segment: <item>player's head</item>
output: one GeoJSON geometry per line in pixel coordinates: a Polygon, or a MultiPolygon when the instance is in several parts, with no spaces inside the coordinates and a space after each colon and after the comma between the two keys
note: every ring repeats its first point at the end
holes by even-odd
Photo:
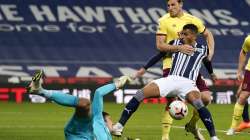
{"type": "Polygon", "coordinates": [[[106,112],[102,112],[103,117],[107,127],[111,133],[113,124],[110,114],[109,116],[109,113],[106,112]]]}
{"type": "Polygon", "coordinates": [[[197,40],[198,29],[196,25],[192,24],[186,24],[183,28],[183,30],[181,32],[181,37],[185,43],[189,44],[195,42],[196,38],[197,40]]]}
{"type": "Polygon", "coordinates": [[[167,5],[168,11],[171,17],[175,17],[179,16],[182,12],[183,2],[183,0],[167,0],[167,5]]]}
{"type": "Polygon", "coordinates": [[[89,116],[91,113],[90,109],[91,107],[91,101],[89,99],[85,98],[79,98],[78,104],[76,108],[77,112],[79,112],[79,113],[83,115],[81,116],[89,116]]]}

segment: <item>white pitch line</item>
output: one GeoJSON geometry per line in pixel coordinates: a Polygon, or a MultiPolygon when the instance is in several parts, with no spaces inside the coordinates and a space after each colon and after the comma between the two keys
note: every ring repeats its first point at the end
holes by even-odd
{"type": "MultiPolygon", "coordinates": [[[[57,125],[0,125],[0,129],[7,128],[24,128],[22,129],[29,128],[62,128],[65,126],[61,125],[63,126],[57,125]]],[[[137,125],[132,127],[139,128],[156,128],[160,126],[154,125],[137,125]]],[[[186,128],[182,126],[178,126],[174,125],[172,127],[176,129],[184,129],[186,128]]],[[[226,133],[227,132],[226,130],[216,129],[216,132],[222,133],[226,133]]],[[[249,132],[235,132],[238,134],[248,134],[249,136],[249,132]]],[[[199,130],[203,131],[207,131],[207,130],[203,128],[199,128],[199,130]]]]}
{"type": "MultiPolygon", "coordinates": [[[[132,127],[145,128],[152,128],[153,127],[154,128],[159,127],[161,126],[153,125],[137,125],[132,127]]],[[[180,126],[172,125],[173,128],[178,129],[185,129],[185,127],[184,126],[180,126]]],[[[227,131],[226,130],[216,129],[216,132],[222,133],[226,133],[227,131]]],[[[235,132],[238,134],[249,134],[249,132],[235,132]]],[[[198,129],[202,131],[207,131],[207,129],[201,128],[198,129]]]]}
{"type": "MultiPolygon", "coordinates": [[[[226,130],[216,129],[216,132],[224,133],[228,132],[226,130]]],[[[181,129],[185,129],[185,127],[181,126],[171,126],[174,128],[181,129]]],[[[247,132],[235,132],[239,134],[241,133],[244,134],[250,134],[247,132]]],[[[207,131],[207,129],[201,128],[198,129],[202,131],[207,131]]]]}

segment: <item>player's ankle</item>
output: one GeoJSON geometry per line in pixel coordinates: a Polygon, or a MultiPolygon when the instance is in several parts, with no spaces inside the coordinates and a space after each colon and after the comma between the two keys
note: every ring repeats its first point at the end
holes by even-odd
{"type": "Polygon", "coordinates": [[[212,135],[211,140],[219,140],[217,136],[213,136],[212,135]]]}
{"type": "Polygon", "coordinates": [[[162,140],[169,140],[169,133],[165,133],[163,134],[162,135],[162,140]]]}

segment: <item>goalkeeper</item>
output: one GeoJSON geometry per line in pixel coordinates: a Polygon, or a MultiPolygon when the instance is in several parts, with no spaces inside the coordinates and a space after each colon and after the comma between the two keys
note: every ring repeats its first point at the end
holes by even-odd
{"type": "Polygon", "coordinates": [[[61,105],[75,108],[75,112],[72,117],[67,124],[64,130],[65,138],[67,140],[113,140],[110,133],[112,130],[112,126],[113,124],[111,118],[107,112],[103,112],[103,96],[111,92],[124,86],[126,82],[130,81],[130,78],[127,76],[120,76],[119,80],[113,83],[105,85],[96,89],[92,103],[88,99],[76,97],[69,94],[62,93],[61,91],[55,90],[49,90],[43,89],[41,85],[42,81],[43,72],[40,71],[34,75],[30,84],[27,88],[27,92],[34,94],[41,95],[61,105]]]}

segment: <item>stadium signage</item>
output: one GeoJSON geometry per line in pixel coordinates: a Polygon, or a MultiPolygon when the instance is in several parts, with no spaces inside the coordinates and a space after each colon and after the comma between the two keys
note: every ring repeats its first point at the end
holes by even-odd
{"type": "MultiPolygon", "coordinates": [[[[32,19],[37,22],[49,22],[53,23],[60,22],[73,22],[80,23],[78,22],[91,23],[105,23],[109,22],[107,17],[110,16],[114,19],[114,22],[119,23],[123,23],[128,22],[132,23],[145,24],[156,23],[160,17],[166,13],[166,10],[158,7],[150,7],[145,9],[144,7],[132,7],[110,6],[97,6],[93,7],[89,6],[81,6],[57,5],[56,7],[48,5],[36,5],[30,4],[25,6],[28,10],[29,16],[32,16],[32,19]]],[[[232,16],[232,12],[226,9],[215,9],[212,11],[208,9],[190,9],[186,11],[200,18],[211,25],[222,25],[231,26],[240,24],[238,20],[232,16]]],[[[4,21],[15,22],[21,22],[25,21],[27,15],[22,15],[18,6],[14,4],[2,4],[0,7],[1,13],[0,20],[4,21]]],[[[241,24],[244,26],[249,25],[246,23],[241,24]]]]}
{"type": "MultiPolygon", "coordinates": [[[[38,4],[24,3],[20,6],[14,2],[13,3],[1,4],[0,9],[0,32],[45,32],[54,33],[63,31],[87,33],[87,34],[100,33],[104,33],[110,30],[117,30],[122,33],[145,34],[150,34],[155,33],[157,26],[156,24],[159,18],[166,13],[166,9],[163,7],[151,6],[153,7],[134,7],[125,5],[121,6],[118,4],[114,6],[106,5],[86,6],[86,3],[66,5],[62,3],[57,5],[50,5],[43,3],[38,4]]],[[[249,21],[245,20],[240,20],[235,17],[235,13],[229,9],[217,8],[219,9],[193,8],[186,9],[186,11],[198,17],[204,21],[213,33],[215,35],[219,35],[226,36],[224,35],[242,36],[248,33],[236,26],[245,27],[249,27],[249,21]]]]}
{"type": "MultiPolygon", "coordinates": [[[[116,77],[122,75],[130,75],[134,74],[137,70],[136,68],[130,67],[117,67],[117,71],[119,71],[119,73],[111,73],[107,70],[103,69],[99,67],[87,66],[82,66],[76,67],[76,71],[73,74],[70,66],[46,66],[38,65],[40,66],[34,65],[29,66],[13,65],[0,65],[0,76],[7,76],[11,77],[15,76],[20,77],[27,77],[31,76],[32,73],[37,70],[43,69],[45,76],[50,77],[108,77],[106,78],[116,77]],[[71,71],[70,75],[65,75],[69,73],[71,71]]],[[[217,75],[219,79],[235,79],[236,77],[236,69],[215,69],[214,71],[216,75],[217,75]]],[[[161,68],[159,67],[154,67],[149,70],[149,72],[144,75],[144,77],[151,78],[157,78],[161,76],[162,72],[161,68]]]]}

